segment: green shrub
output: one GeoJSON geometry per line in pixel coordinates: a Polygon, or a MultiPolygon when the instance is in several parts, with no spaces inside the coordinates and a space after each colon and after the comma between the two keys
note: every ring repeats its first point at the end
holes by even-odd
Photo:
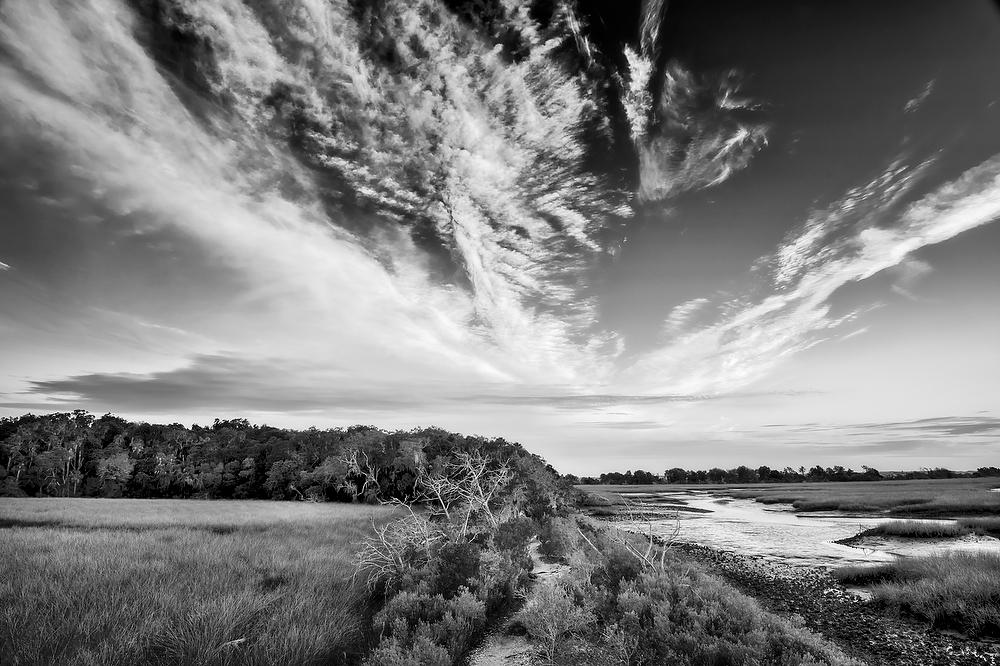
{"type": "Polygon", "coordinates": [[[511,519],[500,524],[494,536],[494,546],[501,551],[520,551],[526,548],[534,535],[538,532],[538,526],[535,521],[527,517],[520,517],[511,519]]]}
{"type": "Polygon", "coordinates": [[[483,550],[480,556],[479,577],[474,583],[473,592],[486,603],[487,612],[491,613],[502,607],[513,603],[521,590],[527,586],[533,564],[529,555],[523,549],[521,553],[506,551],[483,550]]]}
{"type": "Polygon", "coordinates": [[[622,547],[615,544],[614,547],[605,547],[604,552],[604,558],[602,564],[596,568],[592,576],[593,582],[599,587],[606,590],[613,596],[617,595],[623,582],[635,580],[644,570],[639,559],[622,547]]]}
{"type": "MultiPolygon", "coordinates": [[[[449,600],[441,595],[407,591],[401,592],[390,598],[375,618],[375,625],[381,628],[384,638],[372,656],[381,655],[409,657],[411,651],[425,651],[423,644],[429,642],[444,649],[452,661],[457,661],[469,647],[473,639],[485,624],[485,604],[468,591],[463,591],[449,600]]],[[[369,664],[384,663],[370,660],[369,664]]],[[[379,656],[383,660],[389,657],[379,656]]]]}
{"type": "Polygon", "coordinates": [[[580,539],[575,523],[572,519],[557,517],[551,517],[542,523],[539,535],[540,545],[539,549],[540,553],[550,559],[564,561],[578,546],[580,539]]]}
{"type": "Polygon", "coordinates": [[[436,550],[432,563],[433,574],[431,583],[433,592],[449,598],[458,593],[460,589],[470,587],[479,574],[481,548],[473,543],[458,541],[444,543],[436,550]]]}
{"type": "Polygon", "coordinates": [[[613,615],[604,619],[608,626],[617,626],[619,631],[635,639],[634,663],[690,665],[703,664],[741,664],[798,665],[803,663],[840,664],[851,663],[846,657],[814,635],[762,610],[754,601],[734,591],[719,581],[700,573],[690,565],[674,562],[663,572],[648,572],[624,584],[613,608],[613,615]]]}
{"type": "Polygon", "coordinates": [[[572,597],[562,585],[551,583],[542,585],[530,599],[517,615],[517,620],[526,630],[530,636],[538,641],[547,660],[551,662],[559,655],[567,640],[583,631],[596,620],[594,615],[588,610],[577,605],[572,597]]]}
{"type": "Polygon", "coordinates": [[[384,639],[371,654],[365,662],[365,666],[451,666],[452,660],[447,650],[426,637],[420,636],[411,644],[404,644],[394,637],[384,639]]]}

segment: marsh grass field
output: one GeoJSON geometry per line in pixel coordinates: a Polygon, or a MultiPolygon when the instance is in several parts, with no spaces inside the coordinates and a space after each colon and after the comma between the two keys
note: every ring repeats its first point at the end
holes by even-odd
{"type": "Polygon", "coordinates": [[[3,664],[176,664],[294,664],[343,662],[364,648],[364,630],[371,611],[363,583],[352,580],[354,554],[361,539],[372,531],[372,521],[387,521],[393,514],[388,508],[362,505],[243,501],[17,498],[0,500],[0,652],[3,664]]]}
{"type": "Polygon", "coordinates": [[[892,516],[920,518],[953,518],[975,516],[1000,516],[1000,492],[989,492],[1000,485],[1000,478],[972,478],[899,480],[840,482],[768,483],[746,485],[728,484],[666,484],[617,486],[595,485],[577,486],[583,491],[613,499],[619,493],[666,493],[684,491],[701,490],[736,498],[753,499],[764,504],[791,504],[796,511],[839,511],[847,513],[879,513],[892,516]]]}

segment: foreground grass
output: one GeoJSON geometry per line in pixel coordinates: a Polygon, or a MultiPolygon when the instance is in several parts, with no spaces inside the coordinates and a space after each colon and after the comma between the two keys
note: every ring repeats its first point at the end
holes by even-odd
{"type": "Polygon", "coordinates": [[[387,520],[390,511],[368,506],[256,502],[142,500],[18,499],[0,503],[0,554],[0,639],[4,663],[17,664],[177,664],[299,664],[342,661],[362,649],[367,600],[364,589],[350,579],[357,542],[371,531],[371,520],[387,520]]]}
{"type": "Polygon", "coordinates": [[[997,478],[962,478],[889,481],[756,484],[741,486],[731,485],[693,485],[673,484],[649,486],[578,486],[582,490],[606,500],[619,493],[654,492],[712,491],[735,498],[752,499],[765,504],[792,504],[797,511],[840,511],[852,513],[884,513],[891,516],[921,518],[938,518],[968,516],[1000,516],[1000,493],[988,491],[998,485],[997,478]]]}
{"type": "Polygon", "coordinates": [[[956,630],[973,637],[1000,638],[1000,556],[993,554],[952,553],[925,557],[901,559],[884,565],[847,567],[834,571],[834,576],[844,584],[871,586],[873,601],[903,614],[913,616],[926,621],[936,628],[956,630]]]}

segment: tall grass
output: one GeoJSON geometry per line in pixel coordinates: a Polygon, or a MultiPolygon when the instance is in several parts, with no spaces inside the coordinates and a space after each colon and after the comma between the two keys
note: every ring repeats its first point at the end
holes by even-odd
{"type": "Polygon", "coordinates": [[[992,553],[951,553],[917,558],[907,558],[875,567],[847,567],[834,572],[835,577],[847,584],[871,585],[874,602],[894,609],[898,612],[925,620],[937,628],[957,630],[974,637],[1000,637],[1000,556],[992,553]]]}
{"type": "Polygon", "coordinates": [[[977,534],[987,535],[1000,538],[1000,517],[986,517],[982,518],[968,518],[959,520],[959,525],[977,534]]]}
{"type": "Polygon", "coordinates": [[[902,520],[882,523],[860,533],[857,537],[872,536],[886,536],[908,538],[951,538],[963,536],[969,533],[968,529],[957,523],[932,521],[902,520]]]}
{"type": "Polygon", "coordinates": [[[371,520],[385,520],[389,511],[360,506],[227,502],[41,499],[6,501],[0,507],[0,519],[7,524],[49,524],[53,526],[8,527],[0,532],[0,639],[5,663],[116,664],[264,664],[268,663],[301,664],[342,661],[362,648],[366,600],[363,588],[350,579],[357,542],[371,530],[371,520]]]}

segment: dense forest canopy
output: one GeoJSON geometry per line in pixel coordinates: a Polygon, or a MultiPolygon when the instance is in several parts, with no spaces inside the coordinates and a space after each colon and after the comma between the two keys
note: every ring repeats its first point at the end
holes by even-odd
{"type": "Polygon", "coordinates": [[[294,430],[249,423],[246,419],[217,420],[210,426],[137,423],[109,414],[99,417],[78,409],[74,412],[0,418],[0,496],[68,496],[162,498],[228,498],[327,501],[379,501],[410,498],[421,474],[443,474],[461,453],[472,453],[510,466],[520,488],[535,501],[552,503],[569,489],[543,459],[502,438],[465,436],[434,428],[389,432],[368,425],[347,428],[294,430]]]}
{"type": "Polygon", "coordinates": [[[439,474],[462,453],[476,453],[496,461],[510,461],[517,479],[541,499],[567,493],[569,484],[742,483],[826,481],[868,481],[895,478],[950,478],[964,476],[1000,476],[1000,468],[984,466],[973,472],[932,469],[901,473],[884,473],[867,466],[858,472],[841,466],[773,469],[767,466],[701,470],[670,468],[659,474],[643,470],[604,473],[596,477],[559,476],[542,458],[505,439],[460,435],[434,427],[390,432],[362,424],[346,428],[294,430],[250,423],[245,419],[217,420],[210,426],[132,422],[110,414],[98,417],[79,409],[73,412],[0,418],[0,496],[65,496],[167,498],[219,498],[330,501],[376,501],[411,498],[420,473],[439,474]]]}

